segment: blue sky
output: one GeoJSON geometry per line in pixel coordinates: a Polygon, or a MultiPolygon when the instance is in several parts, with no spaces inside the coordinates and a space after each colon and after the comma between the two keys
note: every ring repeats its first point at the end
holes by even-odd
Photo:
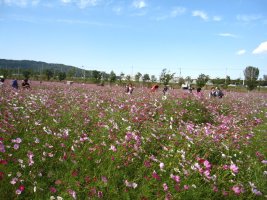
{"type": "Polygon", "coordinates": [[[113,69],[116,74],[122,73],[131,75],[140,72],[158,76],[164,67],[177,75],[196,77],[201,73],[209,75],[213,78],[218,77],[224,77],[228,75],[232,78],[242,78],[245,67],[250,65],[260,68],[260,77],[267,72],[267,0],[145,0],[4,0],[0,0],[0,58],[21,60],[25,59],[55,63],[61,63],[87,69],[94,69],[109,72],[113,69]]]}

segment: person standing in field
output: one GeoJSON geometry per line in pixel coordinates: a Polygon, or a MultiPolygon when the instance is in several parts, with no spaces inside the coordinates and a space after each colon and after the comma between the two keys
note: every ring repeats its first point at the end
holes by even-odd
{"type": "Polygon", "coordinates": [[[158,85],[153,85],[151,89],[151,92],[155,92],[159,87],[158,85]]]}
{"type": "Polygon", "coordinates": [[[210,92],[209,95],[210,98],[215,97],[216,97],[216,91],[214,87],[212,87],[210,92]]]}
{"type": "Polygon", "coordinates": [[[12,88],[17,89],[19,88],[17,79],[14,79],[12,82],[12,86],[11,84],[12,88]]]}
{"type": "Polygon", "coordinates": [[[163,95],[167,95],[166,94],[168,90],[168,88],[166,84],[163,89],[163,95]]]}
{"type": "Polygon", "coordinates": [[[134,89],[133,85],[131,83],[128,87],[128,91],[129,89],[128,94],[132,94],[134,89]]]}
{"type": "Polygon", "coordinates": [[[127,83],[125,93],[128,94],[129,92],[129,85],[127,83]]]}
{"type": "Polygon", "coordinates": [[[3,78],[1,78],[0,81],[0,87],[3,87],[5,79],[3,78]]]}
{"type": "Polygon", "coordinates": [[[30,89],[30,85],[28,81],[28,79],[24,79],[26,80],[23,80],[22,84],[22,88],[26,89],[30,89]]]}
{"type": "Polygon", "coordinates": [[[218,98],[222,98],[224,95],[220,88],[216,87],[216,95],[218,98]]]}

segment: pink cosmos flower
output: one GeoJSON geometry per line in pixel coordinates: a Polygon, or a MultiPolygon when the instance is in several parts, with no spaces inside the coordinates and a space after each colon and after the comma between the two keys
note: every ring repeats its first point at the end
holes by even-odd
{"type": "Polygon", "coordinates": [[[156,179],[156,180],[160,180],[160,176],[154,171],[152,174],[152,177],[156,179]]]}
{"type": "Polygon", "coordinates": [[[105,184],[106,182],[107,184],[108,180],[106,176],[102,176],[101,179],[105,184]]]}
{"type": "Polygon", "coordinates": [[[69,189],[68,191],[69,195],[70,195],[74,198],[72,199],[76,199],[77,198],[76,193],[74,190],[69,189]]]}
{"type": "Polygon", "coordinates": [[[20,185],[18,189],[16,190],[16,194],[20,195],[23,191],[24,191],[25,187],[26,186],[20,185]]]}
{"type": "Polygon", "coordinates": [[[102,191],[99,191],[97,192],[98,198],[103,198],[103,192],[102,191]]]}
{"type": "Polygon", "coordinates": [[[209,169],[211,168],[211,165],[208,160],[205,160],[204,163],[203,163],[206,168],[209,169]]]}
{"type": "Polygon", "coordinates": [[[0,171],[0,179],[1,181],[4,177],[4,173],[0,171]]]}
{"type": "Polygon", "coordinates": [[[235,193],[235,194],[239,195],[244,192],[243,188],[240,186],[236,185],[232,187],[232,189],[235,193]]]}
{"type": "Polygon", "coordinates": [[[131,182],[130,182],[127,180],[125,180],[125,185],[128,187],[134,188],[134,189],[138,186],[137,183],[131,182]]]}
{"type": "Polygon", "coordinates": [[[253,189],[252,190],[252,191],[255,195],[260,196],[263,194],[258,190],[255,188],[253,189]]]}
{"type": "Polygon", "coordinates": [[[168,191],[168,187],[166,183],[163,183],[163,187],[164,191],[168,191]]]}
{"type": "Polygon", "coordinates": [[[151,168],[151,164],[149,160],[145,160],[144,163],[145,167],[149,168],[150,166],[151,168]]]}
{"type": "Polygon", "coordinates": [[[184,185],[184,190],[188,190],[189,188],[189,186],[188,185],[184,185]]]}
{"type": "Polygon", "coordinates": [[[223,168],[225,170],[229,169],[229,166],[228,165],[224,165],[223,168]]]}
{"type": "Polygon", "coordinates": [[[111,151],[116,152],[117,150],[115,146],[113,145],[111,145],[110,150],[113,150],[111,151]]]}
{"type": "Polygon", "coordinates": [[[177,175],[175,175],[171,174],[171,178],[177,183],[181,182],[180,181],[180,177],[177,175]]]}
{"type": "Polygon", "coordinates": [[[164,167],[164,163],[161,162],[160,165],[159,164],[161,171],[164,167]]]}
{"type": "Polygon", "coordinates": [[[56,193],[57,191],[55,187],[50,187],[50,192],[52,193],[56,193]]]}
{"type": "Polygon", "coordinates": [[[238,173],[238,169],[239,169],[235,164],[231,164],[230,166],[230,170],[234,173],[238,173]]]}
{"type": "Polygon", "coordinates": [[[14,147],[12,147],[16,150],[19,149],[19,144],[14,144],[14,147]]]}

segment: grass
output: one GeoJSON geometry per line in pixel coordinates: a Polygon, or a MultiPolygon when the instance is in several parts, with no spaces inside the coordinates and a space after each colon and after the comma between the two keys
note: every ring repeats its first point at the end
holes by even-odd
{"type": "Polygon", "coordinates": [[[0,149],[0,198],[5,199],[47,199],[61,197],[65,199],[245,199],[264,199],[267,193],[266,188],[266,165],[261,161],[266,160],[266,119],[266,95],[257,93],[229,93],[222,99],[210,99],[205,95],[189,94],[175,90],[171,91],[165,99],[160,92],[151,93],[146,89],[136,89],[133,95],[126,95],[121,87],[97,87],[85,85],[78,85],[68,86],[57,83],[45,83],[41,85],[33,85],[32,90],[21,90],[16,92],[6,87],[0,99],[0,136],[1,140],[0,149]]]}

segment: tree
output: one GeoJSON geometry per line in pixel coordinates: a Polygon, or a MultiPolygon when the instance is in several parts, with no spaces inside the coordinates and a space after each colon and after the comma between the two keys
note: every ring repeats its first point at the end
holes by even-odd
{"type": "Polygon", "coordinates": [[[99,83],[101,80],[101,72],[96,70],[93,70],[92,73],[93,79],[95,83],[99,83]]]}
{"type": "Polygon", "coordinates": [[[263,75],[263,79],[261,83],[262,86],[267,86],[267,75],[263,75]]]}
{"type": "Polygon", "coordinates": [[[149,74],[144,74],[142,78],[143,82],[146,82],[150,80],[149,74]]]}
{"type": "Polygon", "coordinates": [[[226,84],[227,86],[231,83],[231,79],[230,76],[226,76],[225,82],[225,86],[226,84]]]}
{"type": "Polygon", "coordinates": [[[185,79],[186,82],[190,85],[192,82],[192,78],[189,76],[188,75],[185,79]]]}
{"type": "Polygon", "coordinates": [[[124,78],[129,82],[131,81],[131,77],[132,76],[128,75],[124,78]]]}
{"type": "Polygon", "coordinates": [[[135,76],[135,81],[138,82],[139,82],[139,81],[142,76],[142,75],[139,71],[135,76]]]}
{"type": "Polygon", "coordinates": [[[0,75],[1,75],[5,78],[7,78],[9,74],[9,71],[6,69],[1,69],[0,71],[0,75]]]}
{"type": "Polygon", "coordinates": [[[184,84],[185,82],[185,81],[183,77],[179,77],[178,82],[178,84],[181,88],[182,84],[184,84]]]}
{"type": "Polygon", "coordinates": [[[255,67],[251,66],[249,66],[244,70],[244,74],[246,82],[246,84],[249,91],[250,89],[250,91],[257,87],[257,81],[259,74],[259,69],[255,67]]]}
{"type": "Polygon", "coordinates": [[[204,74],[200,74],[196,81],[196,85],[201,88],[205,86],[209,79],[209,76],[204,74]]]}
{"type": "Polygon", "coordinates": [[[29,79],[31,75],[31,71],[28,70],[24,70],[22,73],[25,78],[25,79],[29,79]]]}
{"type": "Polygon", "coordinates": [[[151,82],[156,82],[157,80],[156,76],[155,75],[151,75],[151,82]]]}
{"type": "Polygon", "coordinates": [[[109,79],[110,83],[112,83],[116,82],[116,73],[115,75],[114,71],[111,71],[109,79]]]}
{"type": "Polygon", "coordinates": [[[75,73],[75,68],[72,68],[68,70],[67,75],[70,79],[71,78],[74,77],[75,73]]]}
{"type": "Polygon", "coordinates": [[[66,78],[66,73],[64,72],[60,72],[59,71],[58,76],[59,81],[65,80],[66,78]]]}
{"type": "Polygon", "coordinates": [[[160,78],[160,83],[161,81],[164,85],[168,85],[170,80],[174,77],[175,73],[172,73],[172,74],[169,72],[167,72],[166,68],[164,68],[161,73],[160,78]]]}
{"type": "Polygon", "coordinates": [[[45,72],[45,74],[47,78],[47,80],[50,80],[53,76],[53,71],[50,69],[46,69],[45,72]]]}

